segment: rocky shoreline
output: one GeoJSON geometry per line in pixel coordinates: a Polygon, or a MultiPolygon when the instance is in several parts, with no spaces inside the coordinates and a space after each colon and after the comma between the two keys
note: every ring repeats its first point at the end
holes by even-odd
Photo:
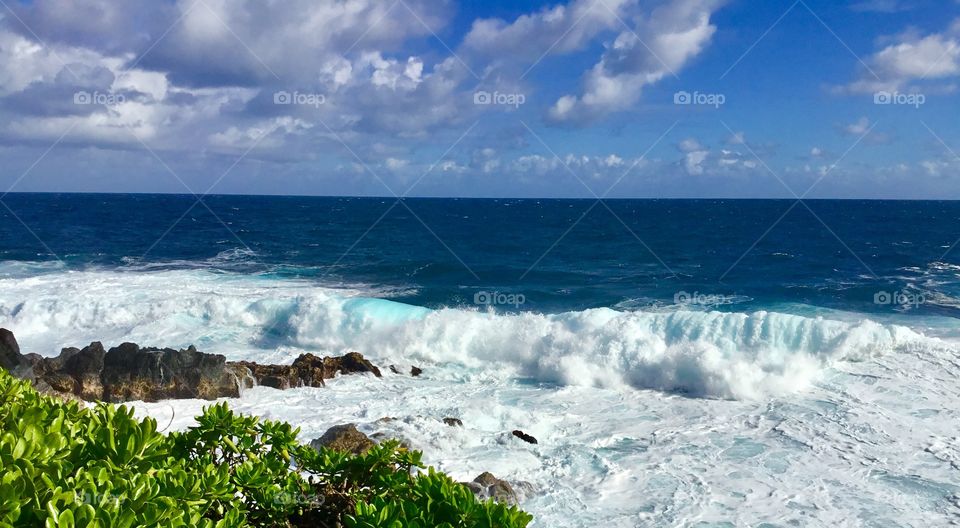
{"type": "MultiPolygon", "coordinates": [[[[224,355],[200,352],[193,346],[183,349],[141,347],[134,343],[125,343],[107,350],[97,341],[83,348],[65,347],[57,357],[48,358],[34,353],[23,354],[12,332],[0,327],[0,367],[17,377],[30,381],[39,392],[62,398],[95,402],[158,401],[172,399],[200,399],[213,400],[226,397],[239,397],[242,391],[258,385],[283,390],[298,387],[325,387],[325,381],[340,375],[365,374],[382,377],[380,369],[358,352],[350,352],[342,356],[322,357],[302,353],[291,365],[261,364],[245,361],[227,361],[224,355]]],[[[371,438],[356,429],[355,423],[332,426],[323,436],[309,443],[315,447],[323,446],[361,455],[382,440],[375,435],[371,438]]],[[[500,502],[515,504],[532,490],[532,485],[522,481],[512,484],[485,472],[470,482],[461,482],[482,499],[492,498],[500,502]]],[[[511,436],[532,444],[538,443],[535,438],[516,429],[511,436]]],[[[451,427],[463,427],[461,419],[448,417],[441,420],[451,427]]],[[[413,365],[408,373],[415,378],[424,371],[413,365]]],[[[390,371],[397,374],[402,372],[391,364],[390,371]]]]}
{"type": "Polygon", "coordinates": [[[297,387],[323,387],[326,380],[341,374],[367,373],[381,378],[381,370],[357,352],[350,352],[342,356],[320,357],[310,354],[302,354],[290,365],[265,365],[244,361],[227,361],[224,355],[200,352],[193,346],[183,349],[141,347],[134,343],[124,343],[107,351],[99,341],[82,348],[64,348],[58,357],[47,358],[34,353],[22,354],[12,332],[0,327],[0,366],[18,377],[30,380],[39,391],[70,398],[117,403],[132,401],[152,401],[193,398],[211,400],[224,397],[239,397],[241,391],[254,386],[266,386],[282,390],[297,387]]]}

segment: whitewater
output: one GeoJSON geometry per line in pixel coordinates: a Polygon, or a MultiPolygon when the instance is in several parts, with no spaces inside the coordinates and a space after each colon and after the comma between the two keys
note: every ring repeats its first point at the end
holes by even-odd
{"type": "MultiPolygon", "coordinates": [[[[105,269],[68,270],[54,264],[18,263],[0,267],[0,326],[14,330],[23,351],[55,356],[61,348],[101,341],[109,348],[127,340],[150,346],[184,347],[194,343],[200,350],[263,363],[288,363],[301,353],[337,354],[356,349],[379,365],[420,366],[425,372],[418,379],[385,371],[384,379],[350,376],[331,381],[326,388],[250,389],[229,403],[238,411],[294,423],[306,443],[338,423],[353,422],[364,432],[399,436],[424,452],[426,462],[466,481],[487,470],[506,480],[529,482],[521,506],[535,515],[535,526],[764,526],[944,526],[960,524],[960,347],[954,339],[933,337],[907,319],[880,322],[855,313],[819,314],[766,310],[738,313],[673,307],[659,310],[594,309],[553,313],[508,313],[464,307],[431,309],[390,301],[390,292],[357,284],[321,285],[313,281],[196,269],[122,271],[105,269]],[[520,442],[509,433],[519,428],[540,440],[536,446],[520,442]],[[463,428],[444,425],[443,417],[461,418],[463,428]]],[[[187,400],[132,404],[170,430],[185,428],[209,401],[187,400]]]]}

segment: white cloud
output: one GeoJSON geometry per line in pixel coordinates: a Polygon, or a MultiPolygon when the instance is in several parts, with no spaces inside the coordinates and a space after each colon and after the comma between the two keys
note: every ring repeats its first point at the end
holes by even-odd
{"type": "MultiPolygon", "coordinates": [[[[899,36],[897,42],[886,46],[866,59],[867,68],[863,68],[859,79],[843,87],[844,91],[855,93],[873,93],[879,91],[917,91],[935,81],[941,81],[960,75],[960,19],[956,19],[947,31],[925,35],[920,35],[912,31],[899,36]]],[[[942,86],[934,89],[940,91],[951,88],[942,86]]]]}
{"type": "Polygon", "coordinates": [[[855,122],[844,126],[841,129],[847,134],[855,136],[861,136],[867,132],[870,128],[871,122],[867,117],[862,117],[855,122]]]}
{"type": "Polygon", "coordinates": [[[464,40],[464,48],[467,52],[484,56],[501,63],[522,60],[526,65],[547,53],[558,54],[580,49],[601,32],[618,27],[621,18],[627,16],[627,10],[636,6],[636,0],[572,0],[568,4],[546,7],[534,13],[523,15],[509,23],[501,19],[477,19],[464,40]]]}
{"type": "Polygon", "coordinates": [[[548,117],[555,122],[589,122],[612,112],[621,111],[632,107],[640,98],[643,88],[679,71],[694,57],[700,54],[717,29],[710,21],[711,14],[721,3],[714,0],[678,0],[660,6],[633,28],[621,32],[596,64],[585,75],[582,92],[578,95],[564,95],[549,110],[548,117]]]}

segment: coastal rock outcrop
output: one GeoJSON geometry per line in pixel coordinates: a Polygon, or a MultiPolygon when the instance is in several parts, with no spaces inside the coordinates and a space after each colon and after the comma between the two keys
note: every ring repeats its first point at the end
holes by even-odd
{"type": "Polygon", "coordinates": [[[249,369],[250,374],[257,384],[279,389],[285,389],[302,386],[313,387],[321,387],[325,385],[325,379],[332,379],[338,374],[370,373],[377,377],[382,377],[381,370],[357,352],[350,352],[342,356],[321,358],[312,354],[302,354],[290,365],[262,365],[252,362],[236,362],[231,364],[249,369]]]}
{"type": "Polygon", "coordinates": [[[356,424],[343,424],[331,427],[320,437],[311,441],[310,446],[316,449],[323,447],[330,449],[357,454],[363,454],[376,445],[376,443],[363,433],[356,429],[356,424]]]}
{"type": "Polygon", "coordinates": [[[141,347],[134,343],[125,343],[106,351],[101,343],[95,342],[83,348],[64,348],[58,357],[48,358],[35,354],[22,354],[13,334],[5,329],[0,329],[0,366],[18,377],[30,380],[40,391],[77,397],[91,401],[107,401],[116,403],[134,400],[155,401],[165,399],[197,398],[210,400],[223,397],[237,397],[243,389],[261,385],[282,389],[304,386],[323,387],[326,380],[340,374],[369,373],[380,378],[381,370],[356,351],[335,357],[319,357],[312,354],[302,354],[290,365],[261,365],[251,362],[228,362],[223,355],[200,352],[193,346],[183,349],[141,347]]]}
{"type": "Polygon", "coordinates": [[[182,350],[150,348],[141,348],[135,343],[125,343],[110,349],[104,356],[101,377],[103,388],[103,400],[113,402],[136,400],[153,401],[165,399],[195,398],[202,399],[215,399],[219,397],[238,397],[240,388],[236,378],[226,367],[226,360],[223,355],[202,353],[192,346],[182,350]]]}
{"type": "Polygon", "coordinates": [[[87,400],[97,400],[103,398],[103,388],[101,374],[104,367],[104,360],[106,353],[101,343],[94,342],[82,349],[72,348],[63,348],[59,357],[51,358],[43,358],[39,356],[32,355],[35,384],[44,385],[55,392],[74,395],[87,400]]]}

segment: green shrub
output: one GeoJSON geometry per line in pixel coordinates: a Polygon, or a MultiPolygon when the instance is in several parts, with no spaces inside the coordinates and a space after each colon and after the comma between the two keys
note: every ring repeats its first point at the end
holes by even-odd
{"type": "Polygon", "coordinates": [[[532,517],[516,508],[488,501],[481,502],[465,487],[431,468],[424,474],[420,453],[402,449],[397,441],[384,442],[361,456],[324,449],[318,451],[297,442],[298,430],[285,423],[237,415],[223,403],[205,408],[195,427],[167,435],[157,432],[154,419],[136,420],[130,407],[100,404],[90,408],[37,393],[29,383],[0,371],[0,528],[21,526],[122,528],[144,526],[220,528],[254,526],[438,527],[525,527],[532,517]]]}

